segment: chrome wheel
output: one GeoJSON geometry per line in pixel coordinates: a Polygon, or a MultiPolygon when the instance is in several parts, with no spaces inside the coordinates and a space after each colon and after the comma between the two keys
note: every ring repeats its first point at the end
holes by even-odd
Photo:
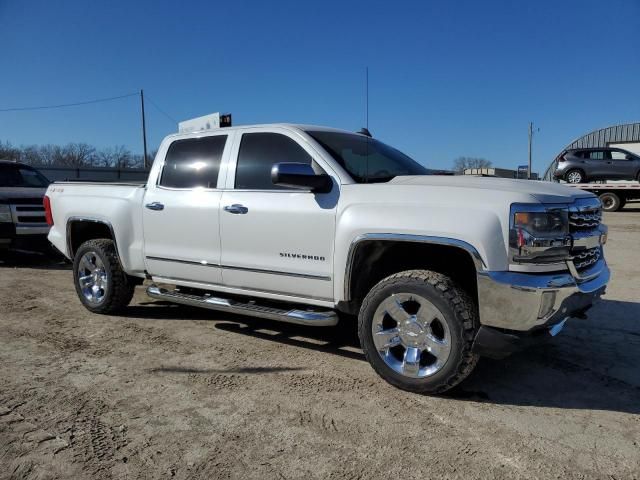
{"type": "Polygon", "coordinates": [[[566,181],[569,183],[581,183],[583,179],[582,174],[578,171],[571,171],[567,176],[566,181]]]}
{"type": "Polygon", "coordinates": [[[108,290],[108,276],[103,262],[97,254],[93,251],[89,251],[83,255],[79,263],[77,271],[77,280],[82,294],[89,303],[96,305],[101,303],[104,299],[108,290]]]}
{"type": "Polygon", "coordinates": [[[374,345],[380,356],[389,367],[399,374],[413,378],[423,378],[431,376],[443,368],[449,357],[451,350],[451,336],[449,327],[441,311],[432,303],[420,295],[404,293],[398,293],[390,296],[380,303],[374,315],[371,326],[374,345]]]}

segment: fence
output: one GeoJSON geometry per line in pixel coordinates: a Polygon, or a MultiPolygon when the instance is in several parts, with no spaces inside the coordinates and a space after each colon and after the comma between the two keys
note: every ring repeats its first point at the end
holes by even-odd
{"type": "Polygon", "coordinates": [[[74,180],[87,181],[110,182],[118,181],[140,183],[146,183],[148,177],[149,171],[144,169],[123,169],[103,167],[80,167],[76,168],[70,167],[37,167],[40,172],[52,181],[63,181],[74,180]]]}

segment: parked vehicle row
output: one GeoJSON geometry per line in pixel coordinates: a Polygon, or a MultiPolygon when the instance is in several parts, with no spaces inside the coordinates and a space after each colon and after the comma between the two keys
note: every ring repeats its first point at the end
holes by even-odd
{"type": "Polygon", "coordinates": [[[357,317],[358,335],[365,354],[375,371],[389,383],[410,391],[440,393],[460,383],[474,368],[480,355],[503,357],[526,343],[560,332],[568,317],[581,317],[605,291],[610,273],[602,252],[608,230],[601,222],[601,204],[593,194],[553,183],[491,178],[429,175],[427,169],[396,149],[368,136],[324,127],[278,124],[226,128],[167,136],[161,144],[146,185],[55,183],[47,188],[47,215],[52,225],[48,239],[73,262],[74,284],[80,301],[91,312],[112,314],[130,303],[135,286],[150,279],[147,293],[155,299],[307,325],[328,326],[357,317]]]}

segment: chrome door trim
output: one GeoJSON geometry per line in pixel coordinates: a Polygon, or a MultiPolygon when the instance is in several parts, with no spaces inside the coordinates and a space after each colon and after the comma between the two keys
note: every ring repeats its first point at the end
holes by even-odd
{"type": "Polygon", "coordinates": [[[487,270],[487,266],[476,248],[468,243],[461,240],[445,237],[390,233],[370,233],[357,236],[350,244],[347,259],[347,263],[345,268],[344,289],[344,301],[351,301],[350,290],[352,269],[355,255],[358,246],[365,241],[401,241],[417,243],[424,243],[438,245],[453,246],[464,250],[471,255],[471,257],[478,272],[487,270]]]}
{"type": "Polygon", "coordinates": [[[295,277],[302,278],[325,281],[331,281],[331,276],[326,276],[291,272],[271,270],[227,265],[220,265],[224,269],[246,271],[251,272],[295,277]]]}
{"type": "Polygon", "coordinates": [[[220,268],[220,264],[203,260],[201,261],[197,261],[185,260],[169,258],[153,256],[148,255],[144,257],[148,260],[152,260],[169,262],[200,266],[211,267],[215,267],[220,268]]]}
{"type": "Polygon", "coordinates": [[[292,272],[262,269],[229,265],[224,265],[206,261],[194,261],[168,258],[151,256],[146,256],[145,259],[152,260],[170,262],[186,264],[198,266],[222,268],[222,269],[246,271],[250,272],[268,274],[287,276],[326,281],[331,281],[331,277],[318,275],[292,272]]]}

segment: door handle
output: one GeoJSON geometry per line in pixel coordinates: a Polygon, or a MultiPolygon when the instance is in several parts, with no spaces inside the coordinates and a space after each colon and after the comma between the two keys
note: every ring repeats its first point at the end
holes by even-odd
{"type": "Polygon", "coordinates": [[[224,211],[234,214],[245,214],[248,212],[248,208],[240,204],[232,204],[234,205],[223,206],[224,211]]]}
{"type": "Polygon", "coordinates": [[[163,204],[159,202],[153,202],[145,205],[146,208],[151,210],[160,211],[164,209],[164,204],[163,204]]]}

